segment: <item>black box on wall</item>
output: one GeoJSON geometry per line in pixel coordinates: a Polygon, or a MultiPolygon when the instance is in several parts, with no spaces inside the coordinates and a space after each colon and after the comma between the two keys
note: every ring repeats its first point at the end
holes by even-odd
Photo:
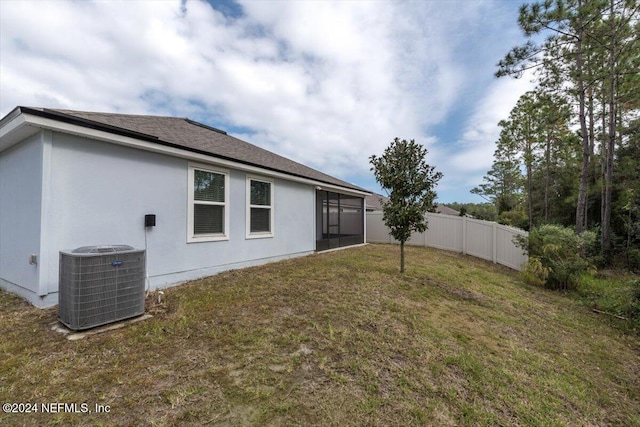
{"type": "Polygon", "coordinates": [[[156,215],[154,214],[148,214],[146,215],[145,216],[145,227],[152,227],[156,226],[156,215]]]}

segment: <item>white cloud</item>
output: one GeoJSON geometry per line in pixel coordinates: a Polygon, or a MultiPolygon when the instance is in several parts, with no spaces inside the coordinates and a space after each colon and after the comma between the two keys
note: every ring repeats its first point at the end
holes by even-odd
{"type": "Polygon", "coordinates": [[[456,143],[457,147],[456,151],[450,153],[444,161],[443,166],[446,171],[446,179],[443,183],[443,189],[460,187],[471,188],[482,183],[482,178],[491,167],[498,137],[500,132],[498,121],[508,118],[510,112],[521,95],[535,86],[531,81],[531,75],[526,75],[519,79],[503,78],[495,81],[487,88],[485,96],[477,103],[469,119],[464,127],[461,140],[456,143]]]}
{"type": "Polygon", "coordinates": [[[504,78],[496,81],[488,88],[486,96],[479,102],[464,131],[462,139],[459,144],[463,150],[458,154],[452,157],[451,164],[462,171],[471,171],[479,169],[487,170],[491,166],[495,149],[495,143],[499,136],[500,129],[497,123],[501,120],[506,119],[519,98],[527,91],[533,89],[535,85],[531,81],[530,76],[524,76],[519,79],[504,78]]]}
{"type": "Polygon", "coordinates": [[[429,146],[432,156],[453,173],[475,172],[468,164],[486,164],[487,147],[494,142],[495,125],[515,103],[511,96],[503,96],[503,88],[515,92],[514,83],[496,82],[467,125],[460,147],[465,151],[451,157],[447,146],[436,140],[429,130],[461,105],[461,98],[476,90],[469,55],[474,54],[471,37],[483,37],[490,25],[484,20],[501,18],[505,7],[489,2],[432,3],[426,2],[242,2],[244,16],[230,19],[200,0],[189,1],[184,5],[177,1],[104,2],[26,1],[0,3],[0,114],[4,115],[17,105],[27,105],[97,111],[172,114],[217,122],[249,131],[237,136],[331,174],[365,180],[370,179],[368,156],[381,153],[393,137],[412,138],[429,146]]]}

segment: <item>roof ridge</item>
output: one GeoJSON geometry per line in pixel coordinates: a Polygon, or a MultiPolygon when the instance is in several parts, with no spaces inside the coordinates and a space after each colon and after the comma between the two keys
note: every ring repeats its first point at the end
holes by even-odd
{"type": "Polygon", "coordinates": [[[203,127],[203,128],[214,131],[220,133],[224,135],[228,135],[227,132],[221,129],[199,122],[196,121],[188,118],[184,118],[184,120],[190,124],[197,126],[203,127]]]}

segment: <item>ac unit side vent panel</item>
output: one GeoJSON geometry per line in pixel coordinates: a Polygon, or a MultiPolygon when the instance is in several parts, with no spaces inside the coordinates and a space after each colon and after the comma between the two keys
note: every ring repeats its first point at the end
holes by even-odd
{"type": "Polygon", "coordinates": [[[104,246],[95,251],[69,252],[60,252],[59,287],[59,299],[58,316],[60,321],[72,330],[83,330],[144,314],[145,266],[145,250],[136,250],[127,246],[114,246],[115,250],[110,252],[103,250],[104,246]]]}

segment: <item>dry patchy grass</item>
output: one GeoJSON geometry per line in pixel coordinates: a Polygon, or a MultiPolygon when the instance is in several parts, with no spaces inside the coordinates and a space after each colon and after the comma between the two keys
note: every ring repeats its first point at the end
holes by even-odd
{"type": "Polygon", "coordinates": [[[223,425],[578,425],[640,425],[640,345],[638,338],[609,327],[601,318],[568,298],[522,284],[514,272],[462,255],[422,248],[407,247],[408,271],[403,277],[398,272],[398,247],[371,245],[225,273],[167,290],[161,305],[153,298],[148,301],[152,319],[72,343],[49,329],[56,319],[56,310],[37,310],[5,292],[0,292],[0,402],[82,403],[110,405],[110,413],[0,414],[0,425],[223,425]]]}

